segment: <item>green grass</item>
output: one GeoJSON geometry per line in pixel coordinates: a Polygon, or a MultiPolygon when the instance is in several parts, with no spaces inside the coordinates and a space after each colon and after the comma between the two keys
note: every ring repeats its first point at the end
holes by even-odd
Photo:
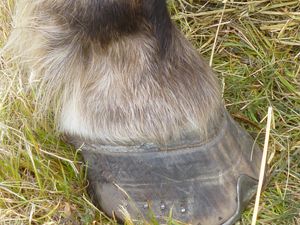
{"type": "MultiPolygon", "coordinates": [[[[300,74],[300,2],[296,0],[241,0],[227,1],[226,5],[220,1],[212,0],[170,0],[169,7],[174,21],[198,50],[208,61],[212,59],[212,66],[217,73],[222,84],[225,103],[227,108],[233,115],[257,140],[259,145],[263,146],[268,105],[272,106],[274,111],[268,154],[269,183],[261,198],[258,224],[291,225],[300,223],[300,74]]],[[[51,114],[44,120],[35,120],[35,110],[34,91],[29,89],[22,77],[22,70],[15,64],[2,57],[0,63],[0,224],[116,224],[116,222],[108,219],[91,204],[86,193],[85,168],[81,161],[80,153],[64,142],[53,126],[53,118],[51,114]]],[[[1,0],[0,5],[0,45],[3,46],[11,28],[12,0],[1,0]]],[[[253,208],[252,203],[238,224],[250,224],[253,208]]]]}

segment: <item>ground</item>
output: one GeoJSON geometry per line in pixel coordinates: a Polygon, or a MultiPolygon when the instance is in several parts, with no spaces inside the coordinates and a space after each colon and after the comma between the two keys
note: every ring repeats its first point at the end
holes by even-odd
{"type": "MultiPolygon", "coordinates": [[[[173,20],[186,36],[211,65],[218,75],[223,88],[223,96],[227,108],[236,120],[247,129],[261,147],[263,147],[265,132],[268,106],[273,106],[273,115],[268,152],[268,184],[261,197],[257,224],[291,225],[300,223],[300,75],[300,0],[235,0],[231,1],[201,0],[169,0],[169,7],[173,20]]],[[[52,115],[41,121],[35,119],[35,109],[39,106],[34,103],[35,92],[28,87],[22,77],[23,72],[9,56],[2,56],[0,60],[0,224],[115,224],[92,205],[85,190],[87,184],[85,180],[86,170],[81,161],[80,152],[64,143],[59,133],[55,132],[52,115]]],[[[4,45],[11,28],[11,16],[13,9],[13,0],[1,0],[0,5],[0,47],[4,45]]],[[[253,211],[253,202],[246,211],[238,224],[250,224],[253,211]]]]}

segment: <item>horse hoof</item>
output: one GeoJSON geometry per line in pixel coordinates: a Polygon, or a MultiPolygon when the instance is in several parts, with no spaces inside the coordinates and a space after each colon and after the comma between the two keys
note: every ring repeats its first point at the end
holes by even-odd
{"type": "Polygon", "coordinates": [[[201,225],[232,224],[240,218],[241,213],[256,192],[261,158],[261,152],[255,144],[253,140],[228,114],[224,112],[222,124],[208,136],[206,141],[200,141],[193,137],[188,137],[180,143],[174,145],[160,146],[149,144],[138,146],[112,146],[84,145],[83,150],[83,155],[88,167],[88,177],[90,184],[91,195],[96,204],[109,215],[124,220],[124,215],[121,211],[127,210],[133,219],[150,221],[154,219],[160,223],[166,222],[170,217],[184,223],[201,225]]]}

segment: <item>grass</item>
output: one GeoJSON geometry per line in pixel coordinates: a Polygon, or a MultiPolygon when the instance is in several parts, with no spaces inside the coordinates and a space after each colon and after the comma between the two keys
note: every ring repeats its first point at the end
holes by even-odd
{"type": "MultiPolygon", "coordinates": [[[[218,75],[223,87],[224,100],[227,108],[231,113],[257,140],[259,145],[263,145],[268,106],[272,106],[274,111],[268,154],[268,164],[269,182],[266,190],[262,193],[257,224],[292,225],[300,224],[300,77],[300,0],[235,0],[231,1],[201,0],[169,0],[169,7],[174,21],[186,36],[206,59],[212,62],[212,66],[218,75]]],[[[85,180],[86,170],[81,161],[80,153],[64,142],[53,126],[51,113],[44,121],[35,121],[34,91],[29,89],[22,77],[23,70],[16,64],[1,56],[0,67],[0,224],[116,224],[116,222],[107,218],[90,203],[85,190],[87,184],[85,180]]],[[[3,46],[11,28],[11,19],[13,0],[1,0],[0,5],[0,46],[3,46]]],[[[242,219],[238,224],[250,224],[253,211],[253,202],[243,215],[242,219]]],[[[133,224],[129,220],[126,224],[133,224]]]]}

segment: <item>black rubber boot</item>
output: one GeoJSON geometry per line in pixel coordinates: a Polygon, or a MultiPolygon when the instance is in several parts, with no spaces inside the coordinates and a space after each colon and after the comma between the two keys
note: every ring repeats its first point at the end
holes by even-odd
{"type": "Polygon", "coordinates": [[[159,146],[147,144],[139,146],[102,146],[84,145],[83,150],[84,158],[88,166],[88,177],[94,201],[109,215],[113,215],[122,220],[123,216],[120,209],[124,207],[134,219],[142,219],[149,220],[153,215],[159,222],[164,223],[172,210],[172,218],[185,223],[203,225],[232,224],[239,219],[243,210],[256,191],[261,157],[261,152],[254,143],[252,138],[225,112],[221,123],[217,129],[213,131],[207,141],[201,142],[187,136],[187,141],[171,146],[159,146]]]}

